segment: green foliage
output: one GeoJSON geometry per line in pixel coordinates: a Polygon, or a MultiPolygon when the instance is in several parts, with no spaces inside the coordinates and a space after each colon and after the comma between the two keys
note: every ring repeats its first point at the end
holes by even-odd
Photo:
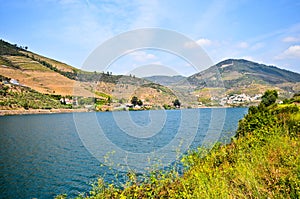
{"type": "Polygon", "coordinates": [[[118,100],[118,103],[123,104],[127,102],[128,101],[124,98],[122,98],[118,100]]]}
{"type": "Polygon", "coordinates": [[[108,103],[109,102],[105,99],[101,98],[94,98],[94,103],[97,105],[104,105],[108,103]]]}
{"type": "Polygon", "coordinates": [[[210,98],[200,97],[199,99],[198,97],[198,101],[203,103],[204,104],[208,105],[209,104],[212,102],[210,98]]]}
{"type": "Polygon", "coordinates": [[[23,108],[27,110],[30,109],[49,109],[56,108],[54,109],[63,108],[71,108],[70,105],[62,105],[55,95],[54,96],[40,93],[29,88],[24,87],[20,86],[12,86],[10,87],[1,85],[0,83],[0,106],[5,108],[6,109],[16,109],[23,108]]]}
{"type": "Polygon", "coordinates": [[[295,93],[292,98],[288,99],[284,99],[283,102],[285,104],[296,103],[300,103],[300,93],[295,93]]]}
{"type": "Polygon", "coordinates": [[[0,90],[0,96],[4,96],[5,97],[7,95],[9,87],[7,86],[3,86],[0,90]]]}
{"type": "Polygon", "coordinates": [[[100,97],[108,99],[109,98],[111,98],[111,96],[107,94],[102,92],[96,91],[95,94],[100,97]]]}
{"type": "Polygon", "coordinates": [[[142,100],[139,99],[137,102],[138,107],[139,106],[142,106],[143,104],[142,100]]]}
{"type": "Polygon", "coordinates": [[[14,55],[12,56],[19,55],[23,55],[18,51],[23,50],[23,49],[19,47],[15,44],[16,45],[13,45],[1,39],[0,40],[0,55],[14,55]]]}
{"type": "Polygon", "coordinates": [[[132,106],[136,106],[138,102],[138,98],[135,96],[133,96],[131,100],[131,103],[134,105],[132,106]]]}
{"type": "Polygon", "coordinates": [[[267,107],[275,103],[277,98],[278,98],[278,94],[276,90],[267,90],[261,98],[261,105],[265,106],[266,107],[267,107]]]}
{"type": "Polygon", "coordinates": [[[77,71],[75,70],[72,71],[74,72],[68,72],[60,70],[51,64],[45,61],[38,58],[33,57],[35,56],[29,57],[28,55],[24,55],[27,56],[29,58],[30,58],[35,61],[39,62],[39,63],[53,71],[58,73],[70,79],[77,80],[78,76],[77,78],[77,71]]]}
{"type": "Polygon", "coordinates": [[[169,88],[156,83],[150,82],[152,83],[147,83],[142,85],[142,87],[149,87],[157,90],[157,92],[160,92],[168,94],[172,96],[175,96],[173,92],[169,88]]]}
{"type": "Polygon", "coordinates": [[[167,104],[164,104],[163,107],[165,110],[169,110],[172,109],[172,106],[167,104]]]}
{"type": "Polygon", "coordinates": [[[3,65],[11,67],[18,69],[20,69],[20,67],[15,65],[16,64],[13,64],[10,60],[3,56],[0,56],[0,65],[3,65]]]}
{"type": "Polygon", "coordinates": [[[181,105],[180,101],[177,99],[175,99],[173,103],[174,106],[176,107],[180,107],[181,105]]]}
{"type": "Polygon", "coordinates": [[[95,98],[90,97],[82,98],[84,97],[79,97],[78,100],[78,104],[82,106],[83,105],[93,105],[95,102],[95,98]]]}
{"type": "Polygon", "coordinates": [[[230,144],[226,145],[217,144],[210,150],[204,148],[200,148],[196,151],[191,152],[182,158],[182,162],[185,167],[184,173],[181,177],[175,167],[169,171],[153,170],[149,175],[142,178],[137,178],[136,174],[129,171],[128,178],[123,187],[118,187],[113,184],[107,184],[101,179],[94,185],[92,191],[87,195],[81,198],[300,198],[300,141],[300,115],[299,106],[292,104],[287,105],[274,105],[266,108],[250,107],[248,114],[244,117],[239,124],[237,135],[230,144]]]}

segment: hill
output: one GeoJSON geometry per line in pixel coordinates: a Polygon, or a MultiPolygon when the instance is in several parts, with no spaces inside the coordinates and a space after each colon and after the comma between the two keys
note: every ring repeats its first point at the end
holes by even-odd
{"type": "MultiPolygon", "coordinates": [[[[109,105],[111,109],[118,104],[129,103],[132,97],[136,96],[144,102],[144,103],[161,107],[164,105],[172,105],[172,101],[179,98],[183,107],[198,107],[199,105],[212,106],[226,105],[243,106],[259,102],[259,95],[270,89],[275,89],[280,93],[280,98],[289,97],[293,94],[300,91],[300,74],[278,68],[274,66],[269,66],[241,59],[228,59],[208,68],[208,69],[188,77],[180,76],[154,76],[142,78],[138,78],[133,76],[115,75],[108,71],[92,72],[80,70],[69,65],[29,51],[27,47],[23,47],[0,40],[0,75],[6,78],[16,80],[20,85],[28,87],[43,94],[67,96],[73,96],[87,98],[99,98],[101,102],[99,105],[109,105]]],[[[89,101],[88,105],[92,105],[93,99],[82,101],[82,105],[89,101]]]]}
{"type": "Polygon", "coordinates": [[[233,106],[246,106],[259,103],[259,96],[263,94],[266,90],[276,89],[280,95],[280,99],[282,99],[300,91],[300,74],[282,69],[274,66],[269,66],[241,59],[228,59],[208,68],[205,70],[185,78],[182,76],[158,76],[146,77],[146,79],[165,85],[175,91],[189,106],[196,107],[199,105],[212,106],[228,105],[233,106]]]}
{"type": "Polygon", "coordinates": [[[78,85],[78,89],[79,93],[83,96],[92,96],[93,94],[89,91],[81,84],[76,84],[76,81],[67,77],[67,76],[60,73],[57,71],[69,71],[74,69],[74,68],[63,63],[52,60],[28,51],[22,48],[4,41],[0,39],[0,74],[5,77],[17,80],[20,84],[28,87],[41,93],[48,94],[73,95],[74,85],[78,85]]]}
{"type": "MultiPolygon", "coordinates": [[[[206,86],[205,80],[209,82],[214,82],[218,74],[215,73],[216,69],[218,70],[221,76],[225,88],[229,89],[233,87],[240,87],[247,86],[253,84],[258,84],[269,85],[288,88],[292,91],[294,91],[293,87],[286,86],[286,85],[300,82],[300,74],[286,70],[278,68],[274,66],[269,66],[241,59],[228,59],[217,64],[201,72],[188,77],[188,82],[198,88],[202,88],[206,86]]],[[[217,85],[217,83],[214,84],[217,85]]]]}
{"type": "Polygon", "coordinates": [[[219,105],[221,100],[224,99],[225,105],[229,101],[229,105],[247,105],[247,103],[258,103],[255,99],[267,90],[276,89],[280,95],[280,99],[287,97],[291,97],[292,94],[300,92],[300,74],[282,69],[274,66],[269,66],[241,59],[228,59],[217,64],[199,73],[193,75],[187,78],[187,81],[193,90],[190,94],[197,96],[200,103],[205,104],[219,105]],[[232,104],[229,99],[231,96],[235,96],[236,104],[232,104]],[[248,95],[247,97],[237,96],[242,94],[248,95]],[[211,99],[213,93],[215,99],[211,99]],[[247,100],[247,102],[245,104],[243,100],[247,100]],[[253,99],[248,100],[252,96],[253,99]]]}
{"type": "MultiPolygon", "coordinates": [[[[29,51],[27,47],[23,47],[11,44],[0,39],[0,75],[6,79],[16,81],[18,85],[29,88],[42,94],[66,96],[70,98],[73,96],[88,98],[100,98],[101,105],[111,104],[111,102],[116,103],[120,101],[125,102],[130,102],[131,97],[134,95],[141,99],[149,104],[156,104],[160,106],[166,103],[170,104],[176,97],[170,89],[158,84],[154,84],[147,80],[132,76],[118,75],[114,75],[110,72],[91,72],[78,69],[66,64],[29,51]]],[[[91,106],[92,99],[89,100],[85,100],[85,102],[89,101],[91,106]]]]}
{"type": "Polygon", "coordinates": [[[172,76],[168,76],[159,75],[155,76],[151,76],[142,78],[158,84],[166,86],[169,86],[173,84],[177,84],[176,83],[181,81],[185,79],[186,77],[180,75],[172,76]]]}

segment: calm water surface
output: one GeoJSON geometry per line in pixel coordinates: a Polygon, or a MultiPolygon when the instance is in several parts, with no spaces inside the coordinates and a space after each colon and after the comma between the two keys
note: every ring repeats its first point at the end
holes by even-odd
{"type": "MultiPolygon", "coordinates": [[[[67,114],[31,115],[7,116],[0,116],[0,198],[52,198],[61,193],[67,193],[69,197],[73,197],[83,192],[90,190],[92,184],[99,176],[103,176],[108,181],[113,180],[113,174],[107,167],[99,166],[103,163],[97,159],[87,150],[79,136],[74,121],[73,114],[67,114]]],[[[124,129],[120,129],[114,118],[115,114],[122,116],[123,112],[87,113],[79,113],[83,118],[96,117],[107,138],[114,144],[123,150],[144,153],[150,152],[172,141],[176,135],[182,115],[180,110],[171,110],[166,112],[166,119],[163,126],[158,133],[150,137],[140,139],[124,133],[124,129]]],[[[238,120],[242,118],[247,112],[248,108],[227,108],[226,115],[221,137],[226,140],[232,136],[237,127],[238,120]]],[[[203,135],[207,132],[211,118],[212,109],[198,109],[200,121],[195,138],[190,147],[195,148],[200,145],[203,139],[203,135]]],[[[129,112],[133,122],[141,126],[146,128],[151,121],[149,117],[149,111],[129,112]]]]}

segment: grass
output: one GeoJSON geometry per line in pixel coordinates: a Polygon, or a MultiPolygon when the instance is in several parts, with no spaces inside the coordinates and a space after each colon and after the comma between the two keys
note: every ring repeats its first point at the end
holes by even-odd
{"type": "MultiPolygon", "coordinates": [[[[19,52],[26,56],[32,59],[36,59],[47,62],[48,63],[55,67],[59,70],[67,72],[72,72],[77,69],[75,68],[73,67],[61,62],[48,58],[45,57],[28,51],[23,51],[19,52]]],[[[76,70],[80,71],[79,70],[79,69],[76,70]]]]}
{"type": "Polygon", "coordinates": [[[95,93],[96,95],[105,99],[113,98],[112,97],[112,96],[108,94],[98,91],[95,91],[95,93]]]}
{"type": "Polygon", "coordinates": [[[23,56],[7,56],[6,59],[7,59],[14,65],[18,67],[23,70],[41,71],[50,71],[50,70],[39,63],[28,58],[23,56]]]}
{"type": "Polygon", "coordinates": [[[281,96],[284,94],[284,91],[281,89],[277,87],[268,85],[259,84],[252,82],[254,83],[248,84],[250,85],[243,86],[236,88],[229,88],[226,92],[227,95],[238,94],[244,93],[251,96],[255,96],[257,94],[262,94],[266,91],[270,89],[275,89],[279,91],[281,96]]]}
{"type": "Polygon", "coordinates": [[[300,147],[298,139],[291,139],[287,136],[277,135],[265,138],[263,141],[259,141],[253,136],[247,136],[243,139],[236,140],[227,146],[217,147],[207,155],[205,159],[193,159],[195,165],[187,172],[186,172],[182,182],[186,190],[193,190],[187,192],[187,198],[278,198],[294,198],[298,197],[300,193],[299,186],[300,188],[299,180],[300,158],[298,157],[300,147]]]}
{"type": "Polygon", "coordinates": [[[54,109],[61,108],[71,108],[71,106],[69,105],[62,105],[59,100],[61,96],[48,95],[40,93],[29,88],[24,87],[20,86],[11,86],[13,85],[8,86],[1,84],[0,85],[0,110],[4,110],[35,109],[49,109],[56,108],[54,109]]]}
{"type": "MultiPolygon", "coordinates": [[[[185,168],[183,175],[179,175],[175,167],[169,171],[153,171],[150,175],[138,180],[134,173],[129,173],[127,181],[122,188],[112,184],[107,184],[100,178],[88,194],[78,196],[78,198],[94,199],[111,198],[299,198],[300,196],[300,126],[300,116],[299,105],[292,103],[282,105],[274,104],[268,107],[262,106],[249,108],[248,114],[240,121],[236,136],[232,140],[230,144],[225,145],[217,144],[210,150],[203,148],[194,151],[183,157],[182,162],[185,168]]],[[[61,195],[56,198],[66,198],[66,195],[61,195]]]]}
{"type": "Polygon", "coordinates": [[[154,83],[145,83],[147,84],[143,84],[142,87],[149,87],[155,89],[159,92],[165,93],[173,97],[176,97],[172,91],[173,90],[171,90],[167,87],[154,83]]]}

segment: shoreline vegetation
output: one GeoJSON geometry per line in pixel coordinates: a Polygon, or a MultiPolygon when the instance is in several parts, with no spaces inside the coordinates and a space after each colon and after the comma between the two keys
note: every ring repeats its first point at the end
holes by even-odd
{"type": "MultiPolygon", "coordinates": [[[[279,104],[275,103],[278,95],[275,90],[270,90],[265,92],[259,105],[250,107],[247,115],[240,121],[235,135],[229,144],[222,144],[218,143],[210,150],[203,148],[190,152],[181,159],[181,161],[184,167],[183,174],[179,174],[177,168],[175,167],[168,171],[156,170],[151,171],[149,175],[141,178],[134,171],[127,173],[127,181],[120,186],[104,182],[101,178],[94,184],[89,192],[80,195],[76,198],[94,199],[111,198],[223,198],[300,198],[300,192],[300,97],[299,93],[290,99],[286,99],[283,104],[279,104]]],[[[68,196],[64,194],[56,197],[58,199],[64,199],[68,196]]]]}
{"type": "MultiPolygon", "coordinates": [[[[107,112],[107,111],[98,111],[92,110],[85,108],[81,108],[77,109],[40,109],[18,110],[0,110],[0,116],[20,115],[24,115],[41,114],[53,114],[74,113],[97,112],[107,112]]],[[[239,106],[241,107],[223,106],[201,106],[203,107],[193,108],[193,109],[218,108],[246,108],[248,107],[239,106]]],[[[175,109],[167,109],[170,110],[183,110],[186,108],[177,109],[173,108],[175,109]]],[[[167,110],[165,109],[147,109],[150,110],[167,110]]],[[[109,111],[108,112],[121,111],[125,111],[120,109],[120,110],[109,111]]],[[[131,111],[146,111],[144,110],[128,110],[131,111]]]]}

